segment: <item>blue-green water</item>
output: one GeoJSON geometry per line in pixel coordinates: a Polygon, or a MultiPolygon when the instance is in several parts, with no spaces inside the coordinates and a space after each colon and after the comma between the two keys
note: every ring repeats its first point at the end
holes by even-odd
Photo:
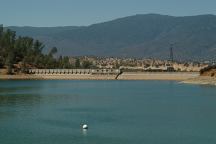
{"type": "Polygon", "coordinates": [[[68,81],[0,81],[0,144],[216,144],[216,87],[180,84],[176,82],[162,81],[68,81]],[[86,132],[82,131],[80,127],[81,123],[87,123],[90,129],[86,132]]]}

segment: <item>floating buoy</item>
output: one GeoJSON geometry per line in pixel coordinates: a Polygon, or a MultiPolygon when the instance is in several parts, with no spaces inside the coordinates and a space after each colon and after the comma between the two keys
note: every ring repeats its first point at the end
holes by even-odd
{"type": "Polygon", "coordinates": [[[83,124],[82,126],[82,130],[83,129],[87,130],[88,129],[88,125],[87,124],[83,124]]]}

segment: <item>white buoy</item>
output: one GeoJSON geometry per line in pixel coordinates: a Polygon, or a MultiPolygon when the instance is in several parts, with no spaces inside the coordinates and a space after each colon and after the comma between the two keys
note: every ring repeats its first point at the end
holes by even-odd
{"type": "Polygon", "coordinates": [[[82,127],[83,129],[87,130],[88,129],[88,125],[87,124],[83,124],[82,127]]]}

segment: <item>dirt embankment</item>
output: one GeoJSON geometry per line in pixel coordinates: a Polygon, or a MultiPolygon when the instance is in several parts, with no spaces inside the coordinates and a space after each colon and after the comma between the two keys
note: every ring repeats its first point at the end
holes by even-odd
{"type": "Polygon", "coordinates": [[[202,74],[201,72],[201,76],[207,76],[212,77],[216,77],[216,69],[211,69],[207,71],[204,71],[202,74]]]}
{"type": "Polygon", "coordinates": [[[6,75],[7,74],[7,70],[5,69],[0,69],[0,75],[6,75]]]}
{"type": "Polygon", "coordinates": [[[199,77],[194,78],[183,81],[182,83],[192,84],[205,85],[216,85],[216,77],[203,76],[199,76],[199,77]]]}
{"type": "Polygon", "coordinates": [[[183,83],[196,84],[212,85],[216,85],[216,66],[210,66],[208,67],[207,67],[201,70],[200,72],[200,76],[195,78],[190,79],[183,81],[183,83]]]}

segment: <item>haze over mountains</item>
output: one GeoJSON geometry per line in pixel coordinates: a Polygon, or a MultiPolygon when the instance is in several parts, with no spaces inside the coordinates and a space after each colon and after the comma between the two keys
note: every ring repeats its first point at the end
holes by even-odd
{"type": "Polygon", "coordinates": [[[59,54],[71,56],[84,55],[107,56],[130,57],[138,57],[168,59],[169,57],[169,47],[172,42],[174,45],[174,57],[178,60],[187,60],[216,59],[216,15],[205,15],[181,17],[177,17],[154,14],[147,14],[145,15],[138,15],[122,18],[107,22],[87,26],[75,27],[77,26],[57,27],[8,27],[11,29],[17,31],[17,35],[26,36],[30,36],[43,42],[49,48],[55,46],[59,49],[59,54]]]}

